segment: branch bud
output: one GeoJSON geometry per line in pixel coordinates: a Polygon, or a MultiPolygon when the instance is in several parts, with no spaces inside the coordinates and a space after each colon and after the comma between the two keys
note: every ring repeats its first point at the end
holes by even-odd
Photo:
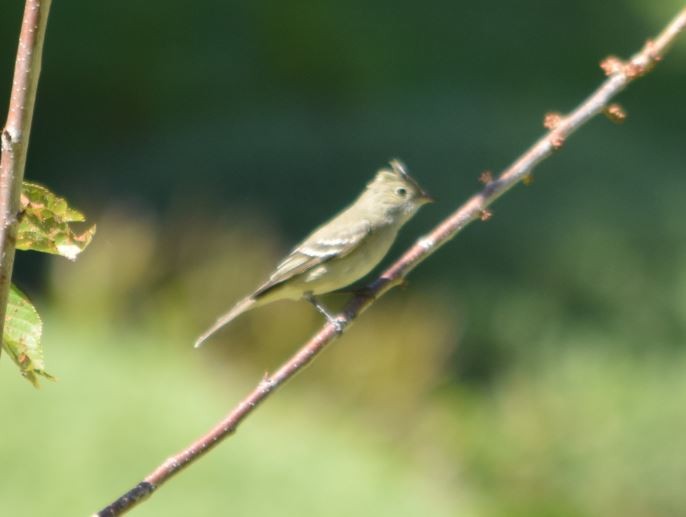
{"type": "Polygon", "coordinates": [[[557,128],[560,124],[562,120],[563,116],[557,112],[547,112],[544,118],[543,124],[546,129],[553,130],[557,128]]]}
{"type": "Polygon", "coordinates": [[[558,150],[562,148],[565,142],[565,136],[560,133],[552,133],[550,136],[550,142],[552,146],[555,150],[558,150]]]}
{"type": "Polygon", "coordinates": [[[625,64],[622,60],[615,56],[611,55],[604,59],[600,64],[601,69],[602,69],[607,77],[614,74],[623,72],[624,70],[625,64]]]}
{"type": "Polygon", "coordinates": [[[479,176],[479,180],[482,184],[487,185],[493,182],[493,176],[491,171],[489,170],[484,170],[479,176]]]}
{"type": "Polygon", "coordinates": [[[613,103],[604,109],[603,112],[608,119],[617,124],[620,124],[626,121],[627,114],[623,107],[617,103],[613,103]]]}

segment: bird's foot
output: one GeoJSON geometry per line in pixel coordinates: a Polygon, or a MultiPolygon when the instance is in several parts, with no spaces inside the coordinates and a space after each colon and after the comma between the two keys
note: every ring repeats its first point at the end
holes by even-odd
{"type": "Polygon", "coordinates": [[[345,321],[341,319],[337,318],[333,318],[331,319],[327,318],[328,322],[332,325],[337,335],[341,335],[343,333],[345,326],[345,321]]]}

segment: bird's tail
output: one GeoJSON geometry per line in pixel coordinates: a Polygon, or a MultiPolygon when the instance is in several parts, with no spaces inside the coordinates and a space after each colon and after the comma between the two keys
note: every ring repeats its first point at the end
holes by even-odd
{"type": "Polygon", "coordinates": [[[248,296],[237,303],[225,314],[218,318],[214,324],[200,336],[196,340],[194,346],[198,348],[203,345],[205,341],[223,327],[229,323],[238,316],[244,312],[254,307],[257,301],[253,296],[248,296]]]}

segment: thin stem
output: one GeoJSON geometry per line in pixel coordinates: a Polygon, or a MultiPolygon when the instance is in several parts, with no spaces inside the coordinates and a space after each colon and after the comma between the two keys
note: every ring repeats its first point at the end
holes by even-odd
{"type": "Polygon", "coordinates": [[[43,45],[51,0],[26,0],[17,53],[8,114],[5,126],[0,135],[2,155],[0,161],[0,340],[2,339],[7,302],[14,260],[20,196],[25,167],[36,95],[41,68],[43,45]]]}
{"type": "MultiPolygon", "coordinates": [[[[630,82],[651,70],[686,25],[686,7],[655,40],[646,44],[644,48],[627,62],[622,62],[615,58],[608,58],[602,65],[609,77],[591,96],[566,117],[560,116],[551,117],[554,121],[554,127],[533,145],[495,180],[487,180],[485,187],[465,203],[427,235],[423,237],[372,283],[364,293],[355,296],[337,318],[344,331],[357,316],[373,304],[375,300],[396,285],[401,284],[407,274],[470,223],[478,219],[486,220],[490,215],[486,208],[516,184],[529,176],[536,165],[559,149],[568,137],[592,118],[606,109],[610,100],[625,88],[630,82]]],[[[216,426],[185,449],[165,461],[135,487],[96,515],[103,517],[120,515],[148,496],[171,477],[210,450],[235,431],[240,423],[261,403],[310,362],[340,334],[331,322],[324,325],[304,346],[272,375],[266,375],[251,393],[245,398],[216,426]]]]}

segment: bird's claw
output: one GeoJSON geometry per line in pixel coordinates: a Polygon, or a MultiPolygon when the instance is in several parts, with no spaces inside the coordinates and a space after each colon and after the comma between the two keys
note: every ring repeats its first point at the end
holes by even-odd
{"type": "Polygon", "coordinates": [[[329,322],[333,327],[337,335],[341,335],[343,333],[345,326],[345,321],[338,318],[332,318],[328,320],[330,321],[329,322]]]}

